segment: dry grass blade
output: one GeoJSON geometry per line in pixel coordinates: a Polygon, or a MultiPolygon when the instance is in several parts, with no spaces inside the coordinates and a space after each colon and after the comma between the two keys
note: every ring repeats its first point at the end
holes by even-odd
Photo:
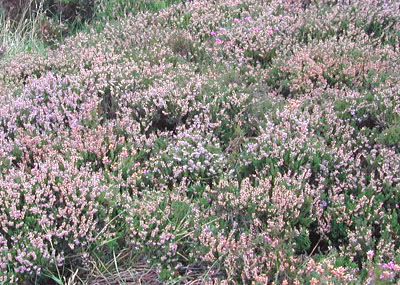
{"type": "Polygon", "coordinates": [[[119,270],[119,272],[111,273],[103,275],[96,275],[89,277],[87,284],[92,285],[103,285],[126,284],[164,284],[160,281],[159,281],[157,273],[152,268],[147,265],[143,263],[139,263],[129,269],[125,270],[119,270]]]}
{"type": "Polygon", "coordinates": [[[11,56],[26,51],[43,51],[43,42],[39,39],[38,34],[40,27],[40,21],[45,12],[40,4],[38,6],[34,16],[31,12],[31,8],[33,1],[31,0],[30,3],[20,7],[19,16],[13,18],[5,13],[0,11],[0,57],[11,56]]]}

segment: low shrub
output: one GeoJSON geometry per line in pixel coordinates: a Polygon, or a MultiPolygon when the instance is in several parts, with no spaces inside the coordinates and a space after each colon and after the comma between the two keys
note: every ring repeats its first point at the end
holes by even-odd
{"type": "Polygon", "coordinates": [[[149,276],[159,282],[314,284],[321,283],[361,283],[398,282],[400,261],[399,224],[400,207],[399,94],[398,7],[396,1],[257,1],[97,1],[47,1],[35,32],[43,30],[42,40],[51,45],[42,52],[8,53],[13,47],[8,40],[0,65],[0,283],[71,283],[79,278],[83,284],[117,273],[119,280],[139,263],[152,272],[149,276]],[[59,42],[78,23],[88,25],[59,42]]]}

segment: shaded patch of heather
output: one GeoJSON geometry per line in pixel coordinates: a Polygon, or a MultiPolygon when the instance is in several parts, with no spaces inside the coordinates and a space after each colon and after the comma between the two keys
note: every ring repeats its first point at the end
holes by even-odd
{"type": "Polygon", "coordinates": [[[111,7],[102,2],[97,11],[110,21],[88,27],[88,31],[77,33],[41,55],[28,53],[0,60],[0,282],[11,283],[33,282],[46,283],[55,278],[66,280],[75,272],[89,281],[97,262],[119,264],[126,269],[131,265],[118,254],[127,252],[152,268],[162,282],[170,281],[215,283],[300,284],[400,282],[400,134],[399,9],[397,1],[321,1],[197,0],[193,1],[128,1],[111,7]]]}

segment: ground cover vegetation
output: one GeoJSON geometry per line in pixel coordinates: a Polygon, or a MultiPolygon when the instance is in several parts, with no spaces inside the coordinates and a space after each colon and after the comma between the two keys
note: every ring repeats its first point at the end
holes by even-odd
{"type": "Polygon", "coordinates": [[[101,1],[65,0],[59,1],[29,1],[29,14],[3,7],[0,60],[0,282],[26,284],[118,284],[122,282],[246,284],[387,284],[400,281],[400,44],[400,9],[398,1],[285,0],[101,1]]]}

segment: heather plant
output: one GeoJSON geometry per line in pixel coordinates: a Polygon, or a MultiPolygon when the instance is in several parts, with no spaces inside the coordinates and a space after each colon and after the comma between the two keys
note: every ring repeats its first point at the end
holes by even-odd
{"type": "Polygon", "coordinates": [[[66,283],[72,280],[86,284],[109,278],[116,282],[247,283],[264,284],[393,283],[399,281],[400,256],[399,227],[400,204],[399,101],[399,9],[397,1],[261,1],[257,0],[185,1],[70,1],[61,1],[46,12],[55,14],[67,7],[75,7],[74,18],[43,14],[41,41],[49,46],[42,51],[24,49],[10,53],[10,41],[3,40],[0,53],[0,278],[3,283],[66,283]],[[60,41],[66,31],[79,20],[88,25],[60,41]],[[135,268],[149,272],[141,275],[132,273],[135,268]],[[94,10],[81,10],[86,2],[94,10]]]}

